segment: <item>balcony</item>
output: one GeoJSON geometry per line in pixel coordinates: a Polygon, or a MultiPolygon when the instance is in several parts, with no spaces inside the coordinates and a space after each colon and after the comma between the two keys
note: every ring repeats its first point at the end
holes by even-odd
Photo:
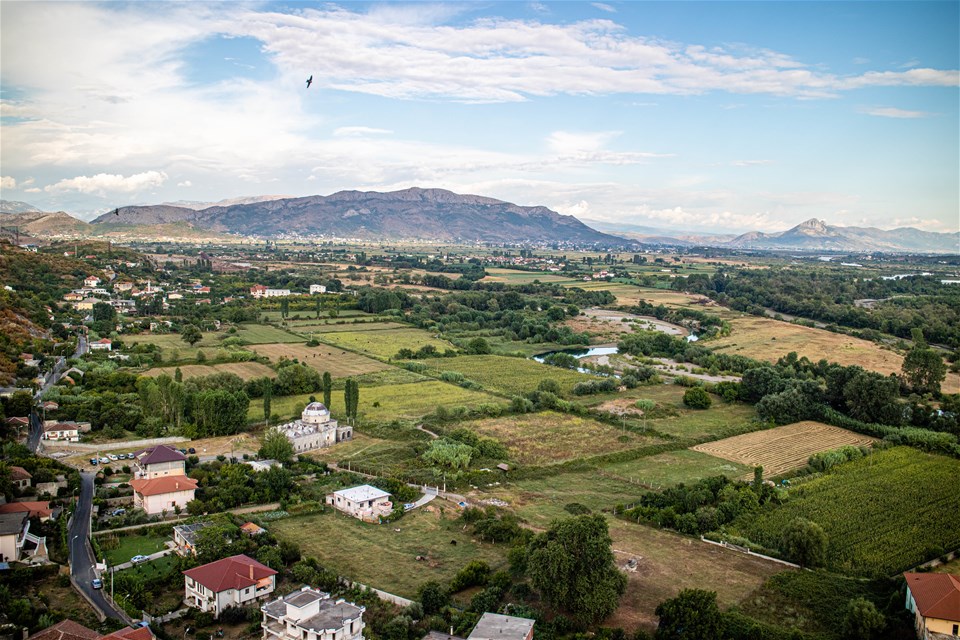
{"type": "Polygon", "coordinates": [[[281,623],[268,619],[262,623],[262,627],[268,635],[269,634],[281,638],[285,637],[285,625],[281,623]]]}

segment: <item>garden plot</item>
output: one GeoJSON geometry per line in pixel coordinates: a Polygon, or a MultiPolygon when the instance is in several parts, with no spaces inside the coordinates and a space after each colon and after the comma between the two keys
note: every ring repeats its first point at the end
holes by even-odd
{"type": "Polygon", "coordinates": [[[387,364],[359,354],[327,345],[322,345],[315,347],[310,347],[303,344],[276,343],[256,345],[249,347],[255,352],[270,358],[271,362],[276,362],[283,358],[296,359],[319,372],[329,372],[333,378],[353,376],[392,368],[387,364]]]}

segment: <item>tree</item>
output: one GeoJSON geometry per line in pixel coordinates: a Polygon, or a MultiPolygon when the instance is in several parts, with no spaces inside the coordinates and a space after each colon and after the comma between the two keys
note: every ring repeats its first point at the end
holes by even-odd
{"type": "Polygon", "coordinates": [[[178,366],[175,370],[175,374],[174,378],[175,382],[180,383],[182,383],[183,379],[183,375],[181,370],[178,366]]]}
{"type": "Polygon", "coordinates": [[[922,332],[919,328],[913,328],[913,335],[914,346],[909,350],[902,364],[902,371],[909,386],[918,393],[940,393],[940,383],[944,380],[947,369],[942,357],[934,350],[927,345],[922,332]]]}
{"type": "Polygon", "coordinates": [[[845,386],[843,392],[849,415],[854,418],[865,422],[898,425],[902,422],[902,415],[901,408],[898,403],[899,393],[899,384],[894,377],[889,377],[876,373],[863,371],[856,374],[845,386]]]}
{"type": "Polygon", "coordinates": [[[422,606],[425,615],[432,615],[438,612],[449,603],[449,595],[446,589],[437,581],[432,580],[423,584],[418,591],[418,599],[422,606]]]}
{"type": "Polygon", "coordinates": [[[351,378],[348,378],[345,384],[344,392],[345,412],[348,418],[356,418],[359,400],[359,384],[351,378]]]}
{"type": "Polygon", "coordinates": [[[683,403],[687,406],[696,409],[708,409],[712,404],[712,400],[707,392],[701,387],[691,387],[684,392],[683,403]]]}
{"type": "Polygon", "coordinates": [[[181,339],[192,347],[198,342],[202,340],[202,334],[199,328],[192,324],[187,324],[181,330],[181,339]]]}
{"type": "Polygon", "coordinates": [[[828,543],[828,537],[820,525],[807,519],[798,517],[789,523],[782,533],[780,551],[791,560],[797,563],[802,567],[819,566],[825,562],[828,543]]]}
{"type": "Polygon", "coordinates": [[[271,459],[286,463],[290,461],[294,454],[294,448],[292,444],[285,434],[275,429],[271,429],[266,432],[263,438],[261,447],[258,453],[261,459],[271,459]]]}
{"type": "Polygon", "coordinates": [[[615,610],[627,584],[627,577],[616,568],[606,519],[600,515],[585,515],[554,522],[547,531],[536,536],[528,546],[527,572],[533,585],[552,606],[566,610],[579,624],[590,625],[604,619],[615,610]]]}
{"type": "Polygon", "coordinates": [[[283,298],[280,303],[281,316],[285,318],[289,315],[289,300],[283,298]]]}
{"type": "Polygon", "coordinates": [[[481,337],[475,337],[468,342],[467,349],[467,353],[474,355],[483,355],[491,353],[491,348],[487,340],[481,337]]]}
{"type": "Polygon", "coordinates": [[[271,413],[272,389],[272,382],[268,379],[263,389],[263,412],[265,424],[268,424],[271,413]]]}
{"type": "Polygon", "coordinates": [[[886,625],[884,616],[873,603],[862,597],[859,597],[848,602],[843,623],[843,637],[852,640],[869,640],[878,637],[879,632],[883,630],[886,625]]]}
{"type": "Polygon", "coordinates": [[[716,600],[716,592],[697,589],[684,589],[674,598],[664,601],[656,608],[655,613],[660,619],[656,634],[657,640],[720,640],[722,619],[716,600]]]}
{"type": "Polygon", "coordinates": [[[324,371],[322,378],[323,403],[329,410],[330,408],[332,385],[332,378],[329,372],[324,371]]]}

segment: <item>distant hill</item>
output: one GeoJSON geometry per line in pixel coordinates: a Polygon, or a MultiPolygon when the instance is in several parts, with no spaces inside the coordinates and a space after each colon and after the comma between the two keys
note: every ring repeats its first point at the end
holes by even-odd
{"type": "Polygon", "coordinates": [[[215,202],[187,201],[183,200],[179,201],[160,203],[163,205],[200,210],[215,206],[229,206],[237,204],[248,204],[283,199],[291,198],[291,196],[283,195],[263,195],[257,196],[240,197],[225,199],[215,202]]]}
{"type": "Polygon", "coordinates": [[[771,233],[753,232],[741,235],[728,242],[724,246],[755,249],[780,249],[814,251],[841,251],[860,252],[865,251],[955,253],[960,252],[960,233],[939,233],[922,231],[914,228],[899,228],[887,231],[875,228],[847,227],[831,226],[824,221],[813,218],[783,232],[771,233]]]}
{"type": "Polygon", "coordinates": [[[632,246],[635,242],[594,230],[572,216],[564,216],[543,206],[527,207],[477,195],[463,195],[440,189],[413,188],[389,193],[344,191],[327,196],[309,196],[209,207],[200,210],[166,205],[129,207],[120,208],[118,216],[111,212],[96,218],[93,223],[144,225],[184,222],[203,229],[248,235],[275,236],[292,234],[373,240],[380,239],[414,239],[444,241],[523,242],[559,242],[583,245],[632,246]]]}
{"type": "Polygon", "coordinates": [[[51,212],[34,211],[21,213],[10,213],[4,216],[2,220],[5,226],[19,226],[20,233],[35,236],[47,236],[68,233],[82,233],[89,230],[88,224],[71,216],[64,212],[51,212]]]}
{"type": "Polygon", "coordinates": [[[0,199],[0,213],[7,214],[13,214],[33,212],[40,212],[40,209],[28,203],[20,201],[4,200],[0,199]]]}

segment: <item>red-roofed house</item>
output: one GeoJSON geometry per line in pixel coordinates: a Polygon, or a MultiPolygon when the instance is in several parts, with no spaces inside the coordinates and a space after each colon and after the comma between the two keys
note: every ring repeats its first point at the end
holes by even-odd
{"type": "Polygon", "coordinates": [[[27,470],[22,467],[16,466],[9,466],[10,479],[12,482],[18,489],[22,490],[31,486],[32,475],[27,470]]]}
{"type": "Polygon", "coordinates": [[[13,513],[28,513],[30,517],[36,517],[42,522],[52,520],[53,512],[48,501],[32,501],[30,502],[14,502],[0,505],[0,514],[13,513]]]}
{"type": "Polygon", "coordinates": [[[919,637],[923,640],[942,640],[960,637],[960,577],[949,574],[923,573],[908,573],[903,574],[907,582],[906,608],[915,615],[915,626],[919,637]]]}
{"type": "Polygon", "coordinates": [[[132,480],[130,484],[134,491],[134,506],[145,510],[148,515],[160,514],[165,511],[172,512],[178,507],[185,509],[188,503],[194,499],[198,482],[184,475],[175,475],[150,479],[140,479],[132,480]]]}
{"type": "Polygon", "coordinates": [[[90,342],[88,346],[90,350],[103,350],[112,351],[112,340],[109,338],[104,338],[99,340],[90,342]]]}
{"type": "Polygon", "coordinates": [[[216,618],[226,608],[243,605],[274,592],[276,571],[244,555],[237,555],[185,571],[185,604],[206,611],[211,611],[216,618]]]}
{"type": "Polygon", "coordinates": [[[155,636],[148,626],[142,626],[140,627],[127,627],[102,637],[100,640],[154,640],[155,636]]]}
{"type": "Polygon", "coordinates": [[[135,477],[139,479],[150,479],[167,476],[185,475],[185,466],[186,456],[172,446],[166,445],[158,445],[151,448],[145,449],[135,453],[135,477]]]}
{"type": "Polygon", "coordinates": [[[100,634],[84,626],[69,619],[66,619],[36,633],[28,637],[28,640],[99,640],[100,634]]]}

